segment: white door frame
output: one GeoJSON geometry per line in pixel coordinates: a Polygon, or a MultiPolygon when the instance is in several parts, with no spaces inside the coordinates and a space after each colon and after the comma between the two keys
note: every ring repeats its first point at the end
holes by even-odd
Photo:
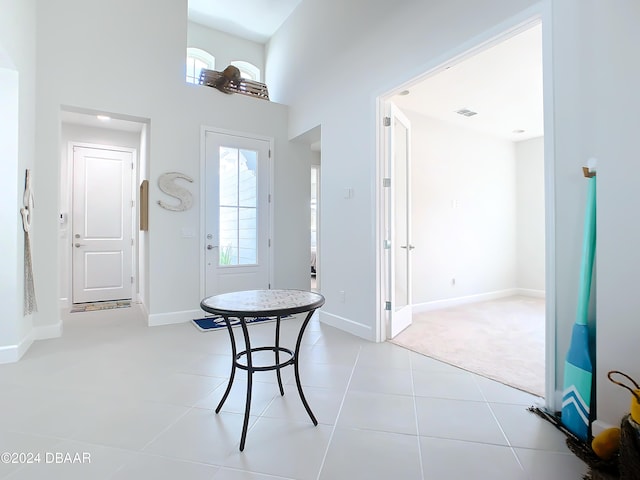
{"type": "Polygon", "coordinates": [[[273,256],[274,248],[274,217],[273,213],[274,197],[274,167],[275,161],[274,138],[245,132],[229,130],[210,126],[201,126],[200,151],[200,240],[199,244],[200,250],[200,298],[204,298],[206,294],[206,240],[205,236],[206,228],[206,206],[205,202],[206,182],[206,136],[207,132],[240,137],[268,142],[271,155],[269,171],[269,188],[271,200],[268,205],[269,211],[269,230],[268,235],[271,240],[271,248],[268,249],[269,263],[269,284],[273,286],[274,267],[273,256]]]}
{"type": "MultiPolygon", "coordinates": [[[[66,213],[61,213],[60,222],[72,226],[73,210],[73,191],[74,179],[73,175],[74,169],[74,147],[102,149],[109,150],[128,152],[132,153],[133,168],[131,179],[131,197],[134,203],[131,219],[131,235],[133,242],[131,246],[131,274],[134,279],[132,286],[132,301],[137,301],[138,283],[138,230],[137,228],[139,216],[138,199],[138,190],[137,186],[138,182],[139,161],[137,149],[129,147],[120,146],[112,144],[97,144],[72,140],[67,143],[67,170],[66,174],[68,187],[71,189],[66,208],[66,213]]],[[[68,291],[66,307],[70,308],[73,303],[73,238],[71,237],[72,229],[66,229],[69,237],[64,240],[67,241],[68,261],[66,266],[67,272],[67,285],[68,291]]]]}
{"type": "Polygon", "coordinates": [[[414,78],[379,96],[376,103],[376,133],[377,157],[376,180],[376,259],[377,265],[376,306],[376,341],[381,342],[386,340],[385,284],[388,273],[385,269],[385,254],[383,244],[385,238],[384,225],[384,191],[383,182],[385,171],[385,135],[383,123],[385,114],[385,104],[394,95],[409,88],[418,81],[435,74],[473,55],[525,30],[542,21],[543,43],[543,81],[544,125],[545,233],[545,288],[546,292],[545,349],[545,406],[551,411],[558,411],[561,404],[561,396],[556,389],[556,366],[557,362],[555,346],[556,342],[555,221],[555,202],[554,179],[555,165],[554,146],[553,67],[551,51],[551,13],[547,4],[530,9],[524,16],[506,22],[487,32],[484,40],[473,39],[471,43],[452,53],[448,60],[442,61],[419,76],[414,78]]]}

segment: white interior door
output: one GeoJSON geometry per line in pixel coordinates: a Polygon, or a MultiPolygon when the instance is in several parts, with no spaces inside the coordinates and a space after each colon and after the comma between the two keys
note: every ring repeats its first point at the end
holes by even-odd
{"type": "Polygon", "coordinates": [[[72,283],[72,303],[79,303],[126,299],[132,299],[132,212],[133,208],[131,180],[134,152],[104,148],[73,146],[73,194],[72,283]]]}
{"type": "Polygon", "coordinates": [[[414,247],[411,243],[411,190],[410,185],[411,153],[411,129],[409,120],[392,104],[388,104],[387,134],[388,158],[387,172],[388,182],[386,206],[388,274],[387,296],[390,300],[388,320],[388,338],[393,338],[412,323],[411,279],[411,254],[414,247]]]}
{"type": "Polygon", "coordinates": [[[205,131],[205,203],[204,208],[205,222],[205,296],[243,290],[270,288],[270,141],[210,131],[205,131]]]}

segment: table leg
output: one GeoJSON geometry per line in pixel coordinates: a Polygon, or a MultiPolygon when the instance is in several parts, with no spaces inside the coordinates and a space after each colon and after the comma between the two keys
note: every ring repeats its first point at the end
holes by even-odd
{"type": "Polygon", "coordinates": [[[296,343],[294,355],[294,370],[297,389],[302,402],[306,410],[314,425],[317,426],[318,422],[311,409],[304,395],[301,384],[299,370],[299,356],[301,343],[304,332],[315,310],[311,310],[307,315],[301,327],[296,343]]]}
{"type": "Polygon", "coordinates": [[[235,377],[236,369],[236,347],[235,340],[231,324],[228,317],[224,315],[225,322],[229,333],[232,351],[232,364],[230,376],[228,384],[224,394],[218,405],[215,410],[215,413],[218,414],[226,400],[231,390],[233,382],[235,377]]]}
{"type": "Polygon", "coordinates": [[[251,347],[248,330],[244,317],[239,317],[245,342],[247,362],[247,384],[246,399],[244,419],[239,451],[243,451],[244,449],[250,413],[252,393],[252,377],[253,373],[252,356],[251,347]]]}
{"type": "MultiPolygon", "coordinates": [[[[275,364],[276,366],[280,364],[279,357],[279,351],[280,323],[281,317],[277,316],[276,320],[275,339],[275,364]]],[[[282,383],[281,375],[281,371],[280,366],[276,368],[277,379],[281,396],[285,395],[282,383]]]]}

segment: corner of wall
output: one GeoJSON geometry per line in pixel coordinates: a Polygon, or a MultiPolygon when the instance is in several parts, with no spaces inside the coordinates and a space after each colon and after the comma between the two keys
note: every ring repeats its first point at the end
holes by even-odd
{"type": "Polygon", "coordinates": [[[187,311],[172,312],[157,314],[147,314],[148,322],[148,326],[158,326],[182,323],[185,323],[193,319],[204,317],[204,312],[201,310],[189,310],[187,311]]]}
{"type": "Polygon", "coordinates": [[[343,317],[320,310],[319,313],[319,318],[320,322],[364,339],[375,342],[375,332],[371,325],[365,325],[343,317]]]}

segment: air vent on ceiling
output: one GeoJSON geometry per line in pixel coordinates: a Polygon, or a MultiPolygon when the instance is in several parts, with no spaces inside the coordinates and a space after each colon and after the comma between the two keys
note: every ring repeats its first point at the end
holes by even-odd
{"type": "Polygon", "coordinates": [[[471,110],[464,108],[466,109],[461,109],[457,111],[456,112],[456,113],[464,116],[469,117],[476,115],[478,113],[471,110]]]}

